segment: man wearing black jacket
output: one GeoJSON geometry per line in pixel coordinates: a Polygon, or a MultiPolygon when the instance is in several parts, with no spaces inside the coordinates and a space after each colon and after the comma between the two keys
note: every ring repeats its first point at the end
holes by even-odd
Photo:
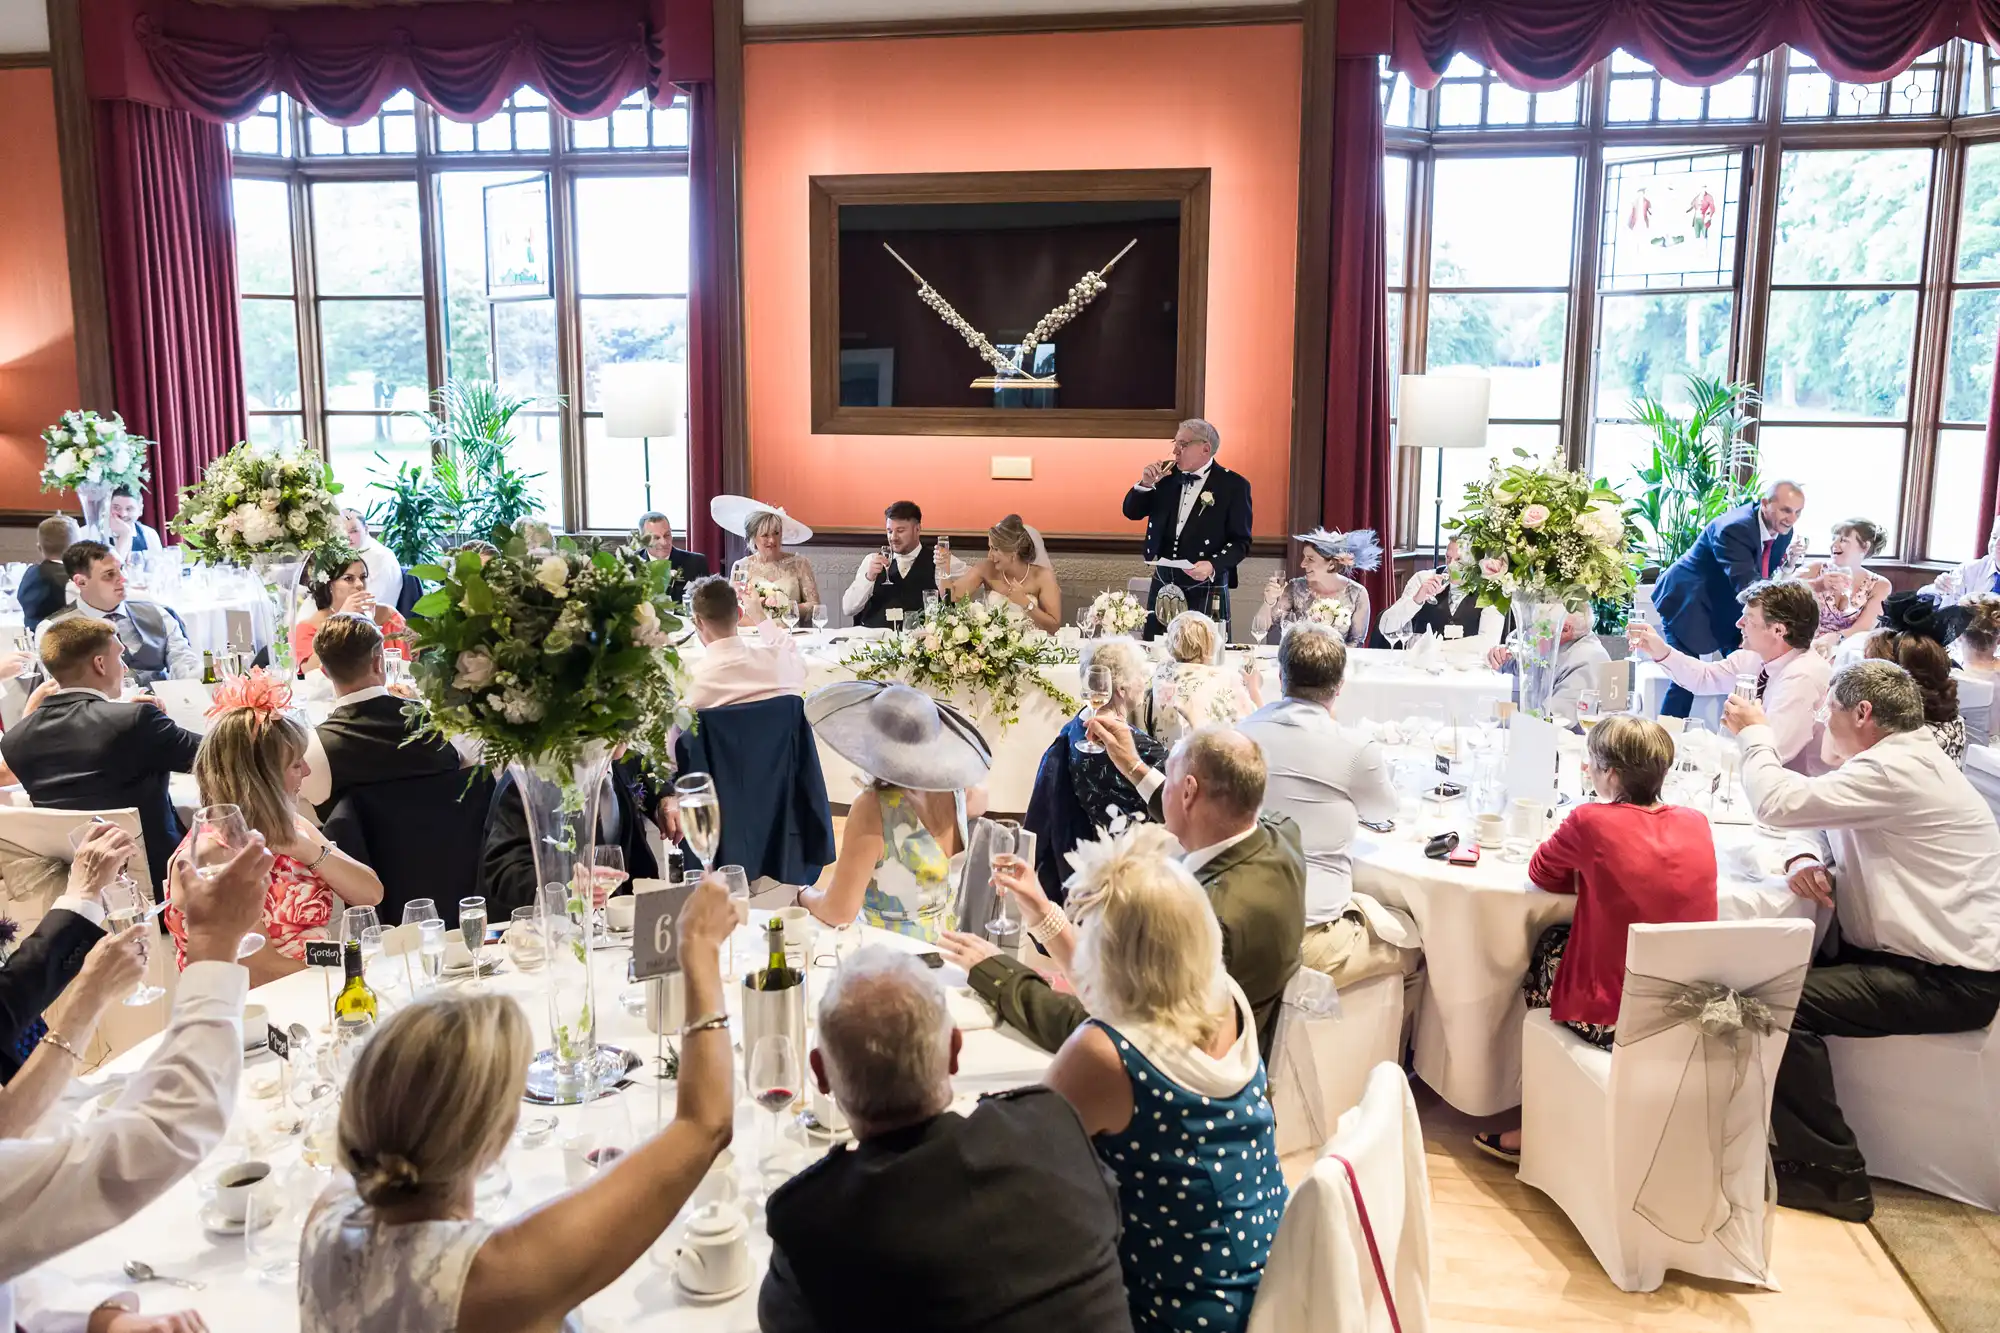
{"type": "Polygon", "coordinates": [[[32,633],[43,621],[66,605],[70,584],[70,577],[63,563],[63,555],[80,537],[74,521],[65,515],[56,515],[41,521],[36,532],[41,561],[24,572],[17,587],[17,597],[22,611],[25,628],[32,633]]]}
{"type": "MultiPolygon", "coordinates": [[[[1151,610],[1163,585],[1172,584],[1188,590],[1188,605],[1226,624],[1227,589],[1237,586],[1237,567],[1250,548],[1252,517],[1251,489],[1247,479],[1214,462],[1220,435],[1210,423],[1198,419],[1182,422],[1174,436],[1172,470],[1150,462],[1122,501],[1125,518],[1147,521],[1144,557],[1149,564],[1159,561],[1189,562],[1189,569],[1155,566],[1146,604],[1151,610]]],[[[1158,632],[1157,621],[1148,619],[1147,638],[1158,632]]]]}
{"type": "Polygon", "coordinates": [[[41,634],[41,658],[59,688],[5,735],[4,758],[36,806],[72,810],[138,808],[148,865],[156,895],[166,893],[168,863],[183,834],[167,790],[171,774],[191,771],[201,737],[176,725],[154,702],[120,700],[124,670],[122,646],[111,622],[77,614],[52,620],[41,634]]]}
{"type": "MultiPolygon", "coordinates": [[[[494,792],[483,852],[484,890],[491,921],[506,920],[516,908],[535,905],[540,884],[526,812],[512,771],[501,774],[494,792]]],[[[646,836],[645,821],[658,817],[660,801],[642,787],[638,760],[627,759],[611,764],[609,785],[614,799],[609,802],[599,801],[597,845],[621,848],[626,873],[630,878],[659,878],[659,868],[646,836]]],[[[578,861],[589,862],[591,849],[580,849],[578,861]]]]}
{"type": "Polygon", "coordinates": [[[463,761],[452,743],[438,736],[419,737],[420,723],[409,716],[407,699],[391,693],[386,684],[383,635],[370,618],[344,613],[328,617],[314,641],[314,652],[336,696],[332,710],[314,732],[306,756],[308,771],[300,794],[315,806],[323,822],[343,795],[353,788],[462,768],[463,761]]]}

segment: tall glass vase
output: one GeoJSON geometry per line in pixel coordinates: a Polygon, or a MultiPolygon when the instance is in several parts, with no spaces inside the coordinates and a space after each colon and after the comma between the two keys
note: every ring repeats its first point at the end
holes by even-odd
{"type": "Polygon", "coordinates": [[[108,530],[106,526],[109,500],[112,488],[104,482],[85,482],[77,485],[75,491],[83,510],[85,535],[96,540],[108,540],[108,530]]]}
{"type": "Polygon", "coordinates": [[[592,855],[599,825],[600,792],[608,789],[610,750],[604,743],[591,743],[573,765],[516,763],[508,766],[524,805],[535,862],[541,923],[548,962],[545,973],[552,1044],[532,1057],[527,1090],[539,1099],[558,1105],[589,1101],[622,1073],[623,1052],[597,1045],[594,952],[597,943],[592,900],[592,855]]]}
{"type": "Polygon", "coordinates": [[[1543,718],[1550,717],[1549,700],[1555,685],[1562,628],[1569,612],[1566,600],[1561,590],[1522,584],[1510,598],[1516,625],[1514,656],[1520,684],[1519,706],[1524,713],[1543,718]]]}
{"type": "Polygon", "coordinates": [[[299,586],[307,561],[298,549],[285,548],[250,556],[250,567],[264,589],[274,621],[270,660],[288,678],[295,673],[296,665],[292,657],[290,641],[291,630],[296,620],[299,586]]]}

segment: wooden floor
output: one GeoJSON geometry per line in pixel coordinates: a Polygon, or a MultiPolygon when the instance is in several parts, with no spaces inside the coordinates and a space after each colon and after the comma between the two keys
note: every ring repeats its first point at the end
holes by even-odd
{"type": "Polygon", "coordinates": [[[1936,1326],[1867,1227],[1808,1213],[1779,1209],[1774,1240],[1775,1269],[1784,1289],[1776,1292],[1671,1275],[1659,1291],[1641,1296],[1621,1292],[1610,1283],[1573,1226],[1549,1198],[1517,1181],[1511,1168],[1480,1153],[1472,1144],[1473,1132],[1506,1124],[1467,1119],[1421,1088],[1419,1100],[1433,1200],[1432,1327],[1440,1333],[1481,1333],[1486,1330],[1655,1329],[1822,1333],[1933,1333],[1936,1326]]]}

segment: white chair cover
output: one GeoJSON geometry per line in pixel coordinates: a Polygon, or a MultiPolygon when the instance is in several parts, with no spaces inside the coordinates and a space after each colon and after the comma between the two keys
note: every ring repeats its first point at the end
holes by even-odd
{"type": "MultiPolygon", "coordinates": [[[[41,808],[0,806],[0,860],[29,856],[70,863],[75,855],[69,839],[73,831],[100,816],[128,832],[139,847],[127,863],[126,870],[142,887],[152,883],[137,808],[125,808],[91,812],[41,808]]],[[[48,901],[24,903],[18,888],[0,884],[0,895],[11,900],[3,913],[18,919],[26,930],[48,909],[48,901]]]]}
{"type": "Polygon", "coordinates": [[[1965,724],[1968,744],[1985,745],[1990,741],[1990,717],[1994,694],[1994,684],[1991,680],[1972,677],[1960,672],[1954,672],[1960,715],[1965,724]]]}
{"type": "Polygon", "coordinates": [[[1840,1107],[1866,1159],[1869,1174],[1895,1180],[1990,1211],[2000,1211],[2000,1033],[2000,1023],[1984,1030],[1938,1035],[1827,1039],[1840,1107]]]}
{"type": "Polygon", "coordinates": [[[0,683],[0,727],[10,731],[21,721],[30,691],[21,677],[0,683]]]}
{"type": "Polygon", "coordinates": [[[1698,1276],[1775,1287],[1768,1260],[1773,1197],[1767,1141],[1772,1090],[1813,943],[1812,922],[1791,919],[1631,927],[1617,1048],[1608,1053],[1585,1042],[1542,1010],[1531,1011],[1524,1024],[1522,1181],[1548,1194],[1570,1217],[1615,1285],[1626,1291],[1655,1291],[1669,1268],[1698,1276]]]}
{"type": "Polygon", "coordinates": [[[1970,782],[1979,791],[1995,814],[2000,820],[2000,750],[1988,744],[1967,746],[1963,771],[1970,782]]]}
{"type": "Polygon", "coordinates": [[[1404,980],[1400,973],[1370,978],[1339,992],[1328,975],[1301,966],[1284,993],[1274,1038],[1274,1051],[1267,1055],[1279,1158],[1324,1144],[1341,1116],[1361,1100],[1369,1069],[1379,1062],[1399,1062],[1403,1026],[1404,980]]]}
{"type": "Polygon", "coordinates": [[[1384,1063],[1370,1071],[1360,1103],[1346,1112],[1313,1169],[1294,1192],[1278,1230],[1249,1323],[1250,1333],[1425,1333],[1429,1326],[1430,1200],[1421,1126],[1405,1075],[1396,1065],[1384,1063]]]}
{"type": "Polygon", "coordinates": [[[210,725],[206,712],[213,704],[210,688],[195,680],[169,680],[156,681],[152,688],[153,693],[170,719],[180,726],[197,734],[205,734],[210,725]]]}

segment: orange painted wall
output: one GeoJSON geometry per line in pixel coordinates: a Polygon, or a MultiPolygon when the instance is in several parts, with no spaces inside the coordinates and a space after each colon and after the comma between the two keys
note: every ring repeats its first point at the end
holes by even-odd
{"type": "Polygon", "coordinates": [[[1146,461],[1164,456],[1160,441],[1107,439],[813,435],[810,424],[808,178],[814,175],[954,171],[1209,167],[1212,171],[1205,413],[1223,436],[1222,461],[1252,480],[1258,535],[1282,532],[1289,451],[1300,111],[1301,32],[1296,24],[1105,33],[752,45],[746,49],[744,252],[751,477],[755,494],[812,524],[874,527],[890,499],[916,499],[931,526],[979,530],[1013,510],[1048,532],[1129,535],[1139,530],[1119,515],[1119,500],[1146,461]],[[993,454],[1033,455],[1033,482],[989,480],[993,454]]]}
{"type": "Polygon", "coordinates": [[[54,498],[41,495],[38,476],[45,454],[38,433],[76,403],[79,394],[51,73],[45,68],[0,70],[0,177],[6,187],[0,191],[0,509],[46,509],[54,498]]]}

